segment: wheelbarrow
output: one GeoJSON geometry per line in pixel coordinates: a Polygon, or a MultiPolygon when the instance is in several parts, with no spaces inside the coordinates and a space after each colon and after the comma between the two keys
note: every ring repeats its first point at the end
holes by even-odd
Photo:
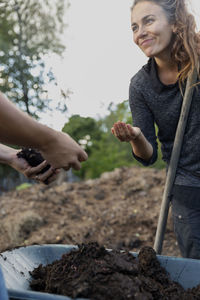
{"type": "MultiPolygon", "coordinates": [[[[77,249],[77,246],[71,245],[36,245],[17,248],[13,250],[1,253],[0,258],[0,265],[2,269],[10,298],[24,300],[28,299],[41,300],[71,300],[71,298],[69,297],[52,294],[31,291],[29,284],[31,277],[30,272],[41,264],[46,265],[60,259],[64,253],[68,253],[74,249],[77,249]]],[[[160,263],[169,274],[172,280],[181,284],[184,289],[195,287],[200,283],[200,260],[173,257],[157,255],[157,257],[160,263]]],[[[133,256],[137,257],[137,252],[130,252],[133,256]]],[[[78,300],[85,300],[82,298],[75,298],[78,300]]]]}

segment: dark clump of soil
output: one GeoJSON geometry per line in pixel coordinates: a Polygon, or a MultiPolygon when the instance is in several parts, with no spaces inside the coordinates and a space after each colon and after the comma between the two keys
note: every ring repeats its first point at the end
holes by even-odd
{"type": "MultiPolygon", "coordinates": [[[[22,150],[17,153],[17,157],[25,159],[28,162],[30,166],[35,167],[44,161],[44,159],[41,154],[41,153],[34,149],[30,148],[23,148],[22,150]]],[[[41,174],[47,171],[50,167],[49,163],[48,165],[41,170],[38,174],[41,174]]],[[[48,184],[48,178],[45,182],[45,184],[48,184]]]]}
{"type": "Polygon", "coordinates": [[[78,249],[63,255],[61,259],[54,262],[46,266],[38,265],[40,266],[31,272],[32,280],[30,285],[33,290],[37,291],[63,295],[68,296],[73,298],[80,297],[96,300],[109,300],[113,299],[118,300],[133,299],[142,300],[159,299],[165,300],[169,299],[178,300],[200,299],[200,287],[186,291],[177,283],[172,281],[164,268],[161,267],[153,248],[146,246],[141,249],[137,258],[127,251],[121,251],[115,250],[109,251],[99,245],[95,242],[79,245],[78,249]]]}

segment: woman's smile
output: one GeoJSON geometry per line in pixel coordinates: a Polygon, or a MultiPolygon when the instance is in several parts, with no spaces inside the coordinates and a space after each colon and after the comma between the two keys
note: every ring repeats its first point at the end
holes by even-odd
{"type": "Polygon", "coordinates": [[[140,43],[140,46],[146,47],[152,44],[152,43],[154,39],[152,38],[148,38],[144,40],[140,43]]]}

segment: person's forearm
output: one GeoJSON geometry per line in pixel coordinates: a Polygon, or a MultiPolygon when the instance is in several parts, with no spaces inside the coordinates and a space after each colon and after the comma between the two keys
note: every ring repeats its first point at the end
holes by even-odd
{"type": "Polygon", "coordinates": [[[36,121],[25,113],[24,113],[14,106],[4,95],[0,93],[0,142],[10,144],[38,148],[36,149],[41,149],[56,135],[56,131],[36,121]]]}
{"type": "Polygon", "coordinates": [[[17,150],[2,144],[0,144],[0,163],[6,164],[10,165],[12,161],[12,156],[16,154],[19,150],[17,150]]]}
{"type": "Polygon", "coordinates": [[[142,159],[147,161],[152,157],[153,153],[153,148],[152,146],[147,140],[144,136],[142,132],[141,132],[135,140],[130,141],[131,146],[133,151],[136,156],[141,158],[142,159]]]}

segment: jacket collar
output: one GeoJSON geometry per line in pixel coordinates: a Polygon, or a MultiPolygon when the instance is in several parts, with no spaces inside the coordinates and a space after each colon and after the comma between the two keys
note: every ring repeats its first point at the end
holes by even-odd
{"type": "Polygon", "coordinates": [[[166,85],[161,82],[158,76],[157,67],[156,62],[154,58],[150,58],[148,61],[148,62],[143,68],[143,69],[150,80],[152,87],[155,92],[159,94],[165,90],[174,88],[175,87],[179,88],[178,83],[177,81],[175,84],[166,85]]]}

